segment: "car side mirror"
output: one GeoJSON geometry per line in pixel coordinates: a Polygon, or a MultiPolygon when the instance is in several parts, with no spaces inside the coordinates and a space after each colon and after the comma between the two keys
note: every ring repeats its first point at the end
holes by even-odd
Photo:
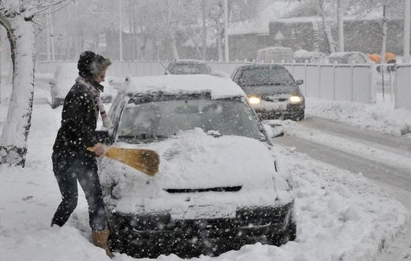
{"type": "Polygon", "coordinates": [[[264,126],[266,132],[269,137],[270,138],[274,138],[284,136],[284,129],[283,125],[277,122],[273,121],[267,121],[269,122],[263,123],[263,127],[264,126]]]}
{"type": "Polygon", "coordinates": [[[296,79],[296,84],[299,85],[303,84],[305,82],[301,79],[297,80],[296,79]]]}
{"type": "Polygon", "coordinates": [[[112,136],[110,135],[108,130],[97,130],[96,132],[95,130],[96,137],[98,141],[99,142],[108,145],[113,143],[114,141],[112,136]]]}

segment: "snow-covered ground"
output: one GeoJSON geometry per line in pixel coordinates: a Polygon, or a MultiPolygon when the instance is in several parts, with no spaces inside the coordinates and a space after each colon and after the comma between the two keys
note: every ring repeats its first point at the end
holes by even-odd
{"type": "MultiPolygon", "coordinates": [[[[387,191],[368,180],[360,174],[341,170],[309,158],[290,149],[277,146],[280,156],[280,162],[291,170],[294,176],[297,213],[298,232],[296,241],[278,247],[259,244],[247,245],[237,251],[231,251],[214,258],[203,256],[192,260],[245,260],[320,261],[341,260],[345,261],[364,260],[374,260],[385,244],[389,244],[403,229],[409,214],[405,207],[391,197],[387,191]]],[[[28,144],[29,148],[25,169],[5,166],[0,166],[0,259],[5,261],[90,260],[110,260],[101,249],[94,247],[90,242],[87,207],[83,194],[80,192],[79,203],[67,225],[61,228],[49,226],[51,218],[60,200],[60,196],[51,165],[51,150],[60,120],[61,106],[53,111],[48,104],[35,104],[28,144]]],[[[368,105],[345,102],[331,102],[307,99],[307,117],[318,116],[355,125],[364,128],[369,128],[393,135],[410,135],[411,115],[409,111],[394,110],[387,104],[368,105]]],[[[7,104],[1,103],[0,108],[0,132],[6,118],[7,104]]],[[[181,259],[175,255],[161,256],[157,260],[173,261],[181,259]]],[[[116,253],[115,260],[134,260],[123,254],[116,253]]],[[[288,126],[295,124],[287,121],[288,126]]]]}

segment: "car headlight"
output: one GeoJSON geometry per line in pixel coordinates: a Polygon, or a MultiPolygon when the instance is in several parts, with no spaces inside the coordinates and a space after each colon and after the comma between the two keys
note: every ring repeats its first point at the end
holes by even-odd
{"type": "Polygon", "coordinates": [[[291,96],[289,99],[290,102],[293,103],[300,103],[302,102],[302,98],[299,96],[291,96]]]}
{"type": "Polygon", "coordinates": [[[260,97],[255,96],[251,96],[247,99],[249,99],[250,104],[257,104],[261,103],[261,101],[260,97]]]}

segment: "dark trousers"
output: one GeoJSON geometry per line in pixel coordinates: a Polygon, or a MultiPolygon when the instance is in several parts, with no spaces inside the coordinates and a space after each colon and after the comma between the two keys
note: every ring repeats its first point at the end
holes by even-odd
{"type": "Polygon", "coordinates": [[[100,231],[107,228],[107,221],[99,178],[98,178],[96,159],[92,157],[83,156],[85,157],[68,156],[58,152],[53,152],[52,158],[53,166],[53,170],[59,186],[60,191],[62,196],[62,200],[57,209],[52,220],[52,223],[62,227],[67,221],[77,205],[78,197],[78,192],[77,181],[81,185],[88,203],[89,221],[90,226],[93,231],[100,231]]]}

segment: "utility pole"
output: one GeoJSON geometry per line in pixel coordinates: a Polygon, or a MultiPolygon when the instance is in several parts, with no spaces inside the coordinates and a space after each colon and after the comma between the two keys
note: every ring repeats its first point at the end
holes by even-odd
{"type": "Polygon", "coordinates": [[[383,18],[382,31],[382,35],[383,39],[382,40],[381,57],[381,64],[385,64],[386,63],[385,58],[386,50],[387,32],[387,26],[386,9],[386,5],[383,5],[383,18]]]}
{"type": "Polygon", "coordinates": [[[54,37],[54,31],[52,18],[52,14],[50,14],[52,13],[48,14],[49,16],[50,26],[50,30],[51,50],[52,60],[54,63],[55,59],[55,54],[54,37]]]}
{"type": "MultiPolygon", "coordinates": [[[[387,32],[387,28],[386,9],[386,5],[383,5],[383,30],[382,35],[383,37],[380,60],[381,65],[385,65],[386,63],[385,55],[386,53],[386,48],[387,32]]],[[[381,67],[382,83],[382,90],[383,102],[385,102],[385,94],[384,81],[385,83],[384,76],[384,72],[386,68],[387,67],[381,67]]]]}
{"type": "Polygon", "coordinates": [[[206,60],[207,41],[206,24],[206,12],[205,7],[206,9],[205,0],[202,0],[202,44],[203,60],[206,60]]]}
{"type": "Polygon", "coordinates": [[[410,0],[405,0],[405,4],[404,29],[404,44],[403,55],[404,63],[410,63],[410,8],[411,8],[410,4],[410,0]]]}
{"type": "Polygon", "coordinates": [[[50,57],[50,27],[49,14],[46,14],[46,49],[47,61],[49,62],[51,60],[50,57]]]}
{"type": "Polygon", "coordinates": [[[122,2],[123,1],[119,0],[119,61],[123,61],[123,52],[122,29],[122,9],[121,4],[122,6],[122,2]]]}
{"type": "Polygon", "coordinates": [[[225,29],[224,27],[225,35],[225,61],[228,62],[229,60],[229,47],[228,30],[228,0],[224,0],[224,23],[225,29]]]}
{"type": "Polygon", "coordinates": [[[344,36],[343,19],[343,13],[341,4],[341,0],[337,0],[337,4],[338,20],[338,26],[339,44],[339,52],[343,52],[344,50],[344,36]]]}
{"type": "Polygon", "coordinates": [[[2,38],[1,36],[2,32],[0,28],[0,105],[2,102],[2,97],[1,93],[2,89],[2,65],[1,67],[2,61],[2,53],[4,49],[3,46],[2,38]]]}

